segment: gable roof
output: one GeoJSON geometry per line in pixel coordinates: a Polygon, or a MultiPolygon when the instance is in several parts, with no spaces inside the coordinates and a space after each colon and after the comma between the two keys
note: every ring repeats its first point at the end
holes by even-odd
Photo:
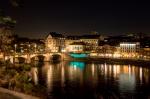
{"type": "Polygon", "coordinates": [[[50,35],[52,38],[61,38],[65,37],[61,34],[56,32],[50,32],[46,37],[47,39],[50,35]]]}
{"type": "Polygon", "coordinates": [[[62,38],[64,36],[62,34],[54,32],[50,32],[49,35],[51,35],[53,37],[58,37],[62,38]]]}

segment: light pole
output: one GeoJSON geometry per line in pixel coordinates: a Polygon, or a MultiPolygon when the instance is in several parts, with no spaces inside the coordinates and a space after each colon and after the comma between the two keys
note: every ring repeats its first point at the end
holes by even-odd
{"type": "Polygon", "coordinates": [[[17,44],[14,45],[15,49],[15,53],[16,55],[16,50],[17,44]]]}
{"type": "Polygon", "coordinates": [[[30,54],[30,44],[28,44],[28,54],[30,54]]]}
{"type": "Polygon", "coordinates": [[[30,44],[28,44],[28,50],[27,59],[27,63],[30,63],[30,44]]]}
{"type": "Polygon", "coordinates": [[[36,52],[36,50],[37,44],[34,45],[35,49],[35,54],[36,52]]]}
{"type": "Polygon", "coordinates": [[[16,45],[15,43],[14,47],[15,47],[14,55],[13,64],[15,62],[16,52],[17,43],[16,45]]]}

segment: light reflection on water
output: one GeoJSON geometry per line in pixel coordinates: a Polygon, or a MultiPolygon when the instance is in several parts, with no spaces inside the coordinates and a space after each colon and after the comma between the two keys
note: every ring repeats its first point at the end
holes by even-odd
{"type": "Polygon", "coordinates": [[[31,69],[32,77],[33,81],[34,79],[34,84],[37,85],[38,83],[38,69],[36,67],[32,67],[31,69]]]}
{"type": "Polygon", "coordinates": [[[91,99],[98,99],[102,97],[107,98],[113,97],[122,98],[147,98],[150,94],[150,69],[143,67],[136,66],[130,65],[122,65],[112,64],[102,63],[104,64],[98,63],[93,63],[95,62],[89,63],[75,61],[67,62],[62,62],[57,64],[45,63],[41,68],[37,69],[37,67],[33,67],[31,71],[32,71],[34,83],[37,84],[41,79],[37,79],[40,77],[38,77],[39,75],[38,70],[42,69],[42,82],[43,80],[45,83],[47,88],[47,92],[48,98],[60,99],[64,98],[64,99],[68,98],[69,99],[83,98],[87,97],[91,99]]]}

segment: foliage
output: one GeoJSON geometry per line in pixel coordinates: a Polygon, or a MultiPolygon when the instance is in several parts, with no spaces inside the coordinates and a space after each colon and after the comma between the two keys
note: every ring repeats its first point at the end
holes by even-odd
{"type": "Polygon", "coordinates": [[[21,70],[24,71],[30,71],[31,67],[31,66],[27,64],[24,64],[20,66],[21,70]]]}
{"type": "Polygon", "coordinates": [[[32,92],[33,86],[33,84],[29,83],[24,83],[23,86],[25,92],[28,93],[32,92]]]}
{"type": "Polygon", "coordinates": [[[16,23],[16,21],[11,19],[11,17],[8,17],[0,16],[0,24],[6,25],[9,26],[17,24],[16,23]]]}
{"type": "Polygon", "coordinates": [[[16,21],[11,19],[10,17],[2,16],[0,16],[0,48],[2,51],[3,52],[5,53],[3,54],[8,54],[12,48],[11,45],[11,44],[13,40],[13,30],[16,23],[16,21]]]}
{"type": "Polygon", "coordinates": [[[0,80],[2,80],[7,83],[5,84],[8,85],[8,88],[15,89],[19,91],[25,91],[30,89],[31,87],[31,91],[33,86],[32,84],[30,78],[31,80],[31,76],[29,74],[30,69],[31,69],[30,65],[23,64],[18,67],[14,66],[12,68],[12,64],[5,62],[4,62],[0,68],[0,75],[1,79],[0,80]]]}
{"type": "Polygon", "coordinates": [[[18,72],[14,69],[7,70],[8,72],[7,73],[12,77],[14,77],[17,73],[18,72]]]}

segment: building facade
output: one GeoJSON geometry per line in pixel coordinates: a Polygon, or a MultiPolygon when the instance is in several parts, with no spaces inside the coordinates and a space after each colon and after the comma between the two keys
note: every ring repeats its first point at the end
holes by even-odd
{"type": "Polygon", "coordinates": [[[132,57],[130,58],[134,57],[138,57],[140,47],[140,43],[138,42],[121,42],[120,45],[120,53],[122,57],[130,57],[128,58],[132,57]]]}
{"type": "Polygon", "coordinates": [[[64,50],[65,46],[65,39],[63,35],[55,32],[50,32],[46,38],[45,43],[47,53],[48,52],[62,52],[64,50]]]}
{"type": "Polygon", "coordinates": [[[67,52],[80,53],[84,52],[85,50],[85,43],[83,42],[73,42],[73,43],[68,46],[67,45],[66,51],[67,49],[67,52]]]}
{"type": "Polygon", "coordinates": [[[80,42],[80,37],[76,36],[69,36],[68,37],[67,36],[65,40],[65,44],[66,50],[65,48],[66,52],[68,50],[67,47],[75,42],[80,42]]]}

